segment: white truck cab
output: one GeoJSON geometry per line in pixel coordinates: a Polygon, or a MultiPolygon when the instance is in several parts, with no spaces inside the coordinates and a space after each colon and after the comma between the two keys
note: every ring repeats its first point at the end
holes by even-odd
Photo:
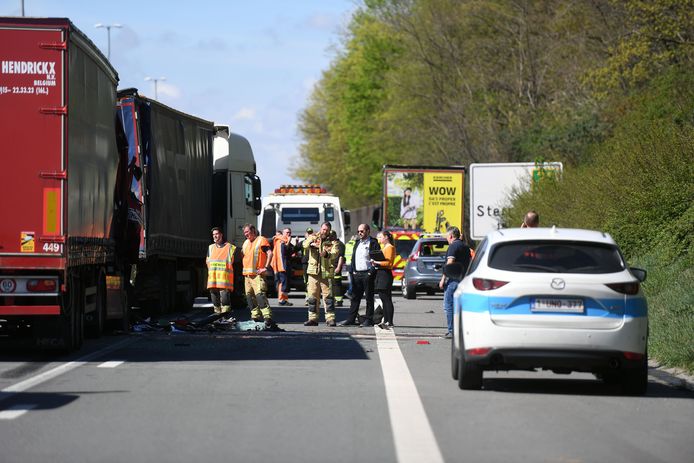
{"type": "Polygon", "coordinates": [[[223,125],[215,125],[215,133],[213,149],[214,163],[213,186],[213,225],[222,227],[227,240],[237,246],[241,246],[245,239],[243,235],[243,225],[247,223],[254,223],[261,210],[261,183],[259,178],[256,174],[256,164],[251,146],[247,139],[230,131],[229,126],[223,125]]]}
{"type": "Polygon", "coordinates": [[[350,223],[349,211],[341,209],[339,197],[330,193],[324,188],[318,185],[283,185],[262,199],[262,213],[258,219],[258,229],[263,236],[270,238],[274,236],[276,232],[286,227],[292,228],[292,237],[302,238],[308,226],[317,232],[323,222],[330,222],[338,237],[344,244],[345,240],[345,232],[349,233],[350,223]]]}

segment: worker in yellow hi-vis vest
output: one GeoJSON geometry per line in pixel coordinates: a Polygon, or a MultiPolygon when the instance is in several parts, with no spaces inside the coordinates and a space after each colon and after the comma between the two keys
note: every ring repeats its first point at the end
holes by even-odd
{"type": "Polygon", "coordinates": [[[251,316],[254,321],[265,321],[266,327],[273,327],[272,313],[267,296],[267,288],[265,278],[265,273],[272,258],[272,252],[271,245],[265,237],[259,235],[255,226],[251,224],[245,224],[243,228],[243,232],[246,239],[242,246],[243,260],[243,265],[244,287],[248,305],[251,310],[251,316]]]}
{"type": "Polygon", "coordinates": [[[234,278],[233,269],[234,255],[236,248],[224,239],[222,230],[217,226],[211,229],[213,242],[209,247],[206,260],[208,271],[208,277],[207,288],[209,289],[215,313],[225,313],[231,311],[230,300],[230,294],[234,289],[233,284],[234,278]]]}

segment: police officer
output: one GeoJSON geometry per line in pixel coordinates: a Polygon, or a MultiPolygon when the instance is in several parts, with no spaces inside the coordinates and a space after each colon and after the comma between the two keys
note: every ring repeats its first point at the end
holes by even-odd
{"type": "Polygon", "coordinates": [[[318,326],[320,298],[322,299],[325,313],[326,325],[336,327],[333,295],[332,290],[332,282],[334,274],[334,265],[338,252],[337,248],[330,239],[331,223],[323,222],[319,235],[310,235],[302,244],[304,251],[308,256],[307,276],[308,274],[308,319],[303,325],[308,326],[318,326]]]}

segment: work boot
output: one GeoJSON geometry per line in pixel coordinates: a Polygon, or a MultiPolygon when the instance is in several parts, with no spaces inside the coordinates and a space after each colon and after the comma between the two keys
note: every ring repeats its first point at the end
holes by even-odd
{"type": "Polygon", "coordinates": [[[308,320],[302,325],[307,326],[318,326],[318,322],[314,320],[308,320]]]}
{"type": "Polygon", "coordinates": [[[336,325],[336,321],[333,319],[326,321],[326,325],[330,327],[335,327],[336,325]]]}

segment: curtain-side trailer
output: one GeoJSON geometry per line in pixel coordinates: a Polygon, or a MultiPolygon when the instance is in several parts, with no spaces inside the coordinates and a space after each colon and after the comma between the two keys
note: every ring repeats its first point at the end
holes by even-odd
{"type": "Polygon", "coordinates": [[[107,273],[110,287],[117,293],[123,293],[113,234],[114,196],[119,158],[114,131],[117,73],[93,43],[66,18],[0,18],[0,137],[3,141],[0,193],[0,336],[28,337],[41,347],[55,347],[70,350],[81,347],[84,333],[99,335],[108,316],[127,320],[123,303],[107,309],[107,273]]]}
{"type": "Polygon", "coordinates": [[[205,259],[210,239],[212,208],[213,144],[215,131],[213,123],[179,111],[139,94],[135,88],[118,92],[118,115],[125,132],[125,145],[120,148],[126,152],[125,187],[127,210],[126,254],[132,270],[130,279],[135,302],[154,312],[190,309],[195,296],[205,288],[206,270],[205,259]]]}

